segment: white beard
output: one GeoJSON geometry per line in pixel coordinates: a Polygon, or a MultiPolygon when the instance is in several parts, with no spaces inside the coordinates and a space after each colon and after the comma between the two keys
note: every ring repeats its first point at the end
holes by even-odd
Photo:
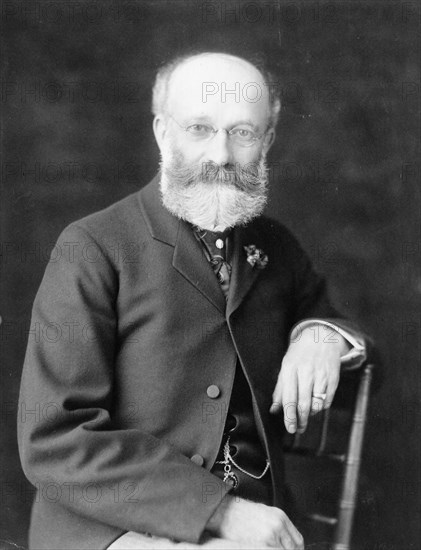
{"type": "MultiPolygon", "coordinates": [[[[182,179],[182,173],[174,177],[174,170],[177,170],[174,152],[168,146],[162,154],[161,167],[162,172],[160,184],[163,205],[176,217],[183,219],[200,228],[211,231],[221,231],[239,225],[244,225],[262,213],[267,201],[267,169],[264,155],[260,158],[257,169],[256,185],[246,185],[246,190],[239,188],[242,179],[236,184],[229,182],[230,178],[217,177],[211,181],[203,181],[200,173],[196,170],[193,181],[176,182],[177,179],[182,179]]],[[[182,169],[190,169],[183,162],[182,169]]]]}

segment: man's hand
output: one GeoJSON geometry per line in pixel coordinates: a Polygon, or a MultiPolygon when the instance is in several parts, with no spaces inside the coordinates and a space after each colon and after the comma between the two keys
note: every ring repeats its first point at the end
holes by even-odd
{"type": "Polygon", "coordinates": [[[281,509],[227,495],[223,500],[209,521],[206,530],[212,534],[222,538],[247,544],[256,543],[268,548],[279,548],[283,550],[304,550],[304,543],[303,538],[288,517],[281,509]]]}
{"type": "Polygon", "coordinates": [[[340,371],[340,357],[348,350],[348,345],[345,339],[338,333],[327,340],[319,339],[317,331],[311,327],[307,327],[301,332],[300,336],[296,341],[292,341],[284,358],[273,395],[273,403],[269,412],[274,414],[283,409],[285,427],[289,433],[303,433],[307,426],[309,414],[314,414],[331,405],[339,381],[340,371]]]}

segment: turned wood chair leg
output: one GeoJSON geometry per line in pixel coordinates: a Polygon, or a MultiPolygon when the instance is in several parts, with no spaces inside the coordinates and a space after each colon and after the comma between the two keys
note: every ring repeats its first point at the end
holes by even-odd
{"type": "Polygon", "coordinates": [[[348,449],[346,456],[345,469],[344,476],[339,504],[339,510],[334,539],[333,550],[349,550],[352,532],[353,519],[355,510],[360,466],[367,412],[373,368],[373,364],[367,364],[364,369],[359,385],[355,407],[348,449]]]}

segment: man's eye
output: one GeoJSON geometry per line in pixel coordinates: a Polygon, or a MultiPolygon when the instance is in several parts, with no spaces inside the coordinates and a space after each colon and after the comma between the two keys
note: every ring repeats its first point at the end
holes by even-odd
{"type": "Polygon", "coordinates": [[[240,128],[236,128],[231,131],[231,134],[238,137],[242,139],[252,139],[255,135],[253,131],[246,129],[240,128]]]}
{"type": "Polygon", "coordinates": [[[198,124],[194,124],[187,127],[187,130],[190,134],[198,136],[202,135],[206,135],[210,133],[212,131],[210,127],[206,125],[198,124]]]}

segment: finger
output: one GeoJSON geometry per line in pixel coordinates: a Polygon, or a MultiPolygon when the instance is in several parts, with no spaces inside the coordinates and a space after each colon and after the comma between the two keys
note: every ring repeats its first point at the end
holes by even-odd
{"type": "Polygon", "coordinates": [[[271,414],[275,414],[281,411],[282,409],[282,384],[281,375],[279,375],[278,378],[274,391],[272,395],[272,403],[270,408],[270,412],[271,414]]]}
{"type": "Polygon", "coordinates": [[[281,548],[287,550],[293,549],[295,550],[295,544],[292,537],[287,529],[283,528],[281,532],[280,531],[278,540],[281,548]]]}
{"type": "Polygon", "coordinates": [[[298,377],[298,433],[302,434],[306,430],[308,422],[308,418],[310,413],[311,408],[312,390],[313,385],[312,380],[309,380],[308,373],[305,377],[301,376],[298,377]]]}
{"type": "Polygon", "coordinates": [[[294,544],[293,548],[299,550],[304,550],[304,540],[302,535],[301,534],[289,518],[287,518],[289,523],[289,528],[290,534],[294,542],[294,544]]]}
{"type": "Polygon", "coordinates": [[[284,423],[288,432],[292,434],[296,432],[297,426],[297,385],[298,387],[296,371],[287,378],[283,377],[282,400],[281,398],[284,414],[284,423]]]}
{"type": "Polygon", "coordinates": [[[283,546],[287,549],[301,550],[303,547],[303,538],[289,518],[285,515],[284,521],[284,525],[280,534],[280,541],[283,546]]]}
{"type": "Polygon", "coordinates": [[[313,387],[312,391],[311,408],[311,415],[314,415],[323,410],[327,397],[327,382],[324,376],[323,378],[316,380],[313,387]]]}
{"type": "Polygon", "coordinates": [[[294,547],[293,545],[294,550],[305,550],[304,539],[302,535],[297,530],[297,534],[295,538],[294,539],[294,547]]]}
{"type": "Polygon", "coordinates": [[[324,409],[324,403],[327,400],[321,397],[315,397],[313,394],[311,402],[311,413],[310,411],[311,416],[313,416],[320,412],[324,409]]]}
{"type": "Polygon", "coordinates": [[[326,390],[326,398],[324,402],[324,409],[328,409],[331,405],[333,401],[339,381],[339,372],[337,375],[333,376],[330,377],[326,390]]]}

